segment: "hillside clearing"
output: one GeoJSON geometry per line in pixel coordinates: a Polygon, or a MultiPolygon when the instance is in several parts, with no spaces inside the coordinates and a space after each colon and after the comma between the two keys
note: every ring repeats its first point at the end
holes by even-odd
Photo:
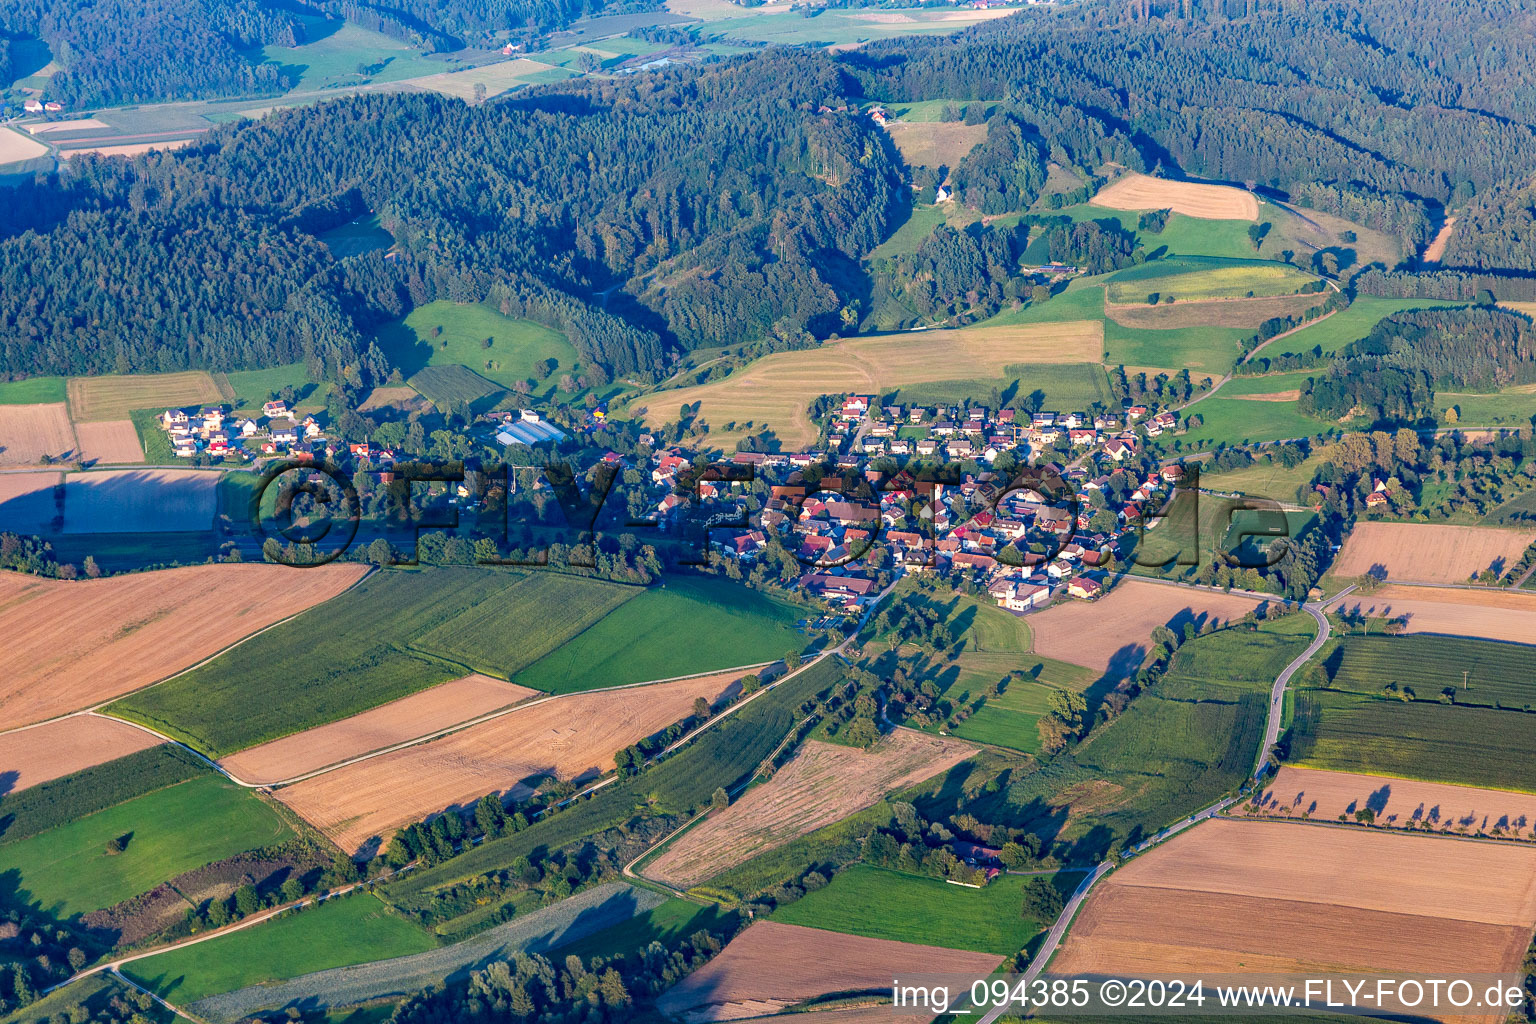
{"type": "MultiPolygon", "coordinates": [[[[915,973],[984,977],[1001,961],[997,955],[947,950],[942,948],[852,936],[769,921],[756,923],[734,939],[719,955],[661,996],[656,1006],[662,1013],[695,1024],[761,1016],[825,994],[888,990],[893,976],[915,973]]],[[[965,986],[954,982],[955,996],[965,986]]]]}
{"type": "Polygon", "coordinates": [[[1259,212],[1257,199],[1251,192],[1231,187],[1170,180],[1133,173],[1124,176],[1100,191],[1091,201],[1093,205],[1118,210],[1147,210],[1168,209],[1192,217],[1217,220],[1227,219],[1257,221],[1259,212]]]}
{"type": "Polygon", "coordinates": [[[511,705],[534,695],[538,692],[477,673],[438,685],[343,720],[294,734],[226,757],[220,763],[230,772],[248,783],[272,784],[399,743],[421,737],[511,705]]]}
{"type": "Polygon", "coordinates": [[[615,752],[688,717],[698,696],[713,702],[741,676],[732,672],[613,692],[577,694],[551,699],[426,743],[365,760],[276,791],[278,797],[348,851],[360,850],[375,836],[385,841],[394,829],[453,805],[466,805],[488,793],[522,797],[548,776],[575,781],[612,769],[615,752]]]}
{"type": "Polygon", "coordinates": [[[278,620],[336,595],[367,572],[364,566],[340,563],[301,570],[275,565],[208,565],[84,581],[43,580],[17,573],[0,573],[0,634],[6,637],[8,669],[0,683],[0,729],[26,724],[110,700],[182,670],[278,620]],[[189,608],[211,610],[199,629],[187,629],[183,611],[189,608]]]}
{"type": "Polygon", "coordinates": [[[962,122],[913,122],[900,121],[884,125],[892,140],[908,166],[953,167],[987,136],[988,129],[986,124],[969,125],[962,122]]]}
{"type": "Polygon", "coordinates": [[[712,441],[746,433],[743,424],[771,427],[786,445],[803,445],[815,439],[817,431],[808,414],[809,404],[821,394],[843,392],[873,393],[923,383],[981,378],[1002,380],[1009,367],[1032,363],[1049,364],[1098,363],[1103,353],[1103,322],[1078,321],[925,331],[831,342],[814,349],[769,355],[718,381],[645,395],[630,402],[631,412],[643,409],[645,422],[658,426],[675,419],[680,405],[700,403],[699,417],[710,423],[712,441]]]}
{"type": "Polygon", "coordinates": [[[1330,572],[1333,576],[1346,578],[1371,573],[1390,581],[1425,583],[1462,583],[1490,568],[1501,573],[1517,562],[1526,547],[1536,540],[1536,530],[1433,524],[1381,522],[1358,522],[1347,538],[1330,572]]]}
{"type": "Polygon", "coordinates": [[[1094,602],[1073,601],[1031,615],[1026,619],[1033,630],[1036,654],[1107,671],[1113,666],[1128,666],[1132,672],[1150,646],[1151,631],[1158,626],[1167,626],[1180,633],[1188,623],[1201,630],[1210,624],[1231,622],[1256,609],[1263,602],[1243,596],[1199,591],[1124,578],[1108,595],[1094,602]]]}
{"type": "Polygon", "coordinates": [[[79,715],[0,735],[0,778],[6,795],[161,744],[162,739],[131,725],[95,715],[79,715]]]}
{"type": "Polygon", "coordinates": [[[678,838],[644,870],[653,877],[680,888],[688,888],[749,859],[875,803],[885,793],[921,782],[950,768],[975,752],[969,745],[899,728],[884,738],[871,750],[811,741],[766,783],[752,788],[726,810],[716,812],[678,838]]]}

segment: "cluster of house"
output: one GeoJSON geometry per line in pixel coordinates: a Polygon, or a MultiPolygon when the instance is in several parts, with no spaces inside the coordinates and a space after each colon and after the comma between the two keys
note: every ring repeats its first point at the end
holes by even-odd
{"type": "Polygon", "coordinates": [[[202,454],[224,458],[249,459],[267,455],[287,455],[301,451],[312,451],[327,440],[313,415],[298,420],[284,402],[275,400],[264,403],[260,420],[248,417],[233,419],[220,407],[203,407],[190,412],[185,409],[168,409],[158,419],[170,438],[174,452],[178,457],[189,458],[202,454]]]}
{"type": "MultiPolygon", "coordinates": [[[[1122,416],[1040,412],[1027,416],[1008,411],[885,408],[873,416],[868,396],[851,396],[834,415],[827,450],[792,453],[738,452],[729,461],[761,478],[777,480],[752,528],[712,531],[711,545],[724,556],[749,564],[771,543],[781,544],[807,567],[797,586],[837,606],[859,607],[878,594],[877,573],[907,574],[931,572],[965,579],[987,590],[1000,607],[1022,614],[1061,596],[1091,600],[1104,592],[1101,569],[1122,551],[1146,515],[1159,509],[1183,474],[1176,464],[1136,476],[1133,487],[1111,489],[1111,475],[1139,450],[1141,431],[1160,433],[1176,425],[1176,416],[1131,406],[1122,416]],[[910,455],[959,462],[989,463],[1004,451],[1013,451],[1021,465],[1031,461],[1042,479],[1060,480],[1061,495],[1016,485],[999,473],[983,468],[950,485],[869,467],[872,457],[910,455]],[[1062,438],[1072,447],[1070,464],[1051,461],[1062,438]],[[810,483],[797,471],[814,466],[829,467],[829,473],[810,483]],[[922,427],[923,437],[910,440],[898,436],[902,427],[922,427]]],[[[661,493],[649,516],[662,523],[696,499],[676,486],[693,461],[680,450],[661,450],[653,454],[650,481],[661,493]]],[[[740,488],[718,474],[693,483],[700,509],[740,501],[740,488]]]]}
{"type": "Polygon", "coordinates": [[[43,101],[35,97],[29,97],[24,101],[23,108],[27,114],[57,113],[63,110],[62,105],[55,101],[43,101]]]}

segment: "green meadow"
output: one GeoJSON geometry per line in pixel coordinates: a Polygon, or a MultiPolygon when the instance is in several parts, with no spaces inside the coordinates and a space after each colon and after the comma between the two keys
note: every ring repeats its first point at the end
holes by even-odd
{"type": "Polygon", "coordinates": [[[438,947],[435,939],[367,892],[329,900],[203,944],[162,954],[135,962],[124,970],[135,981],[163,997],[181,1004],[261,983],[288,979],[317,971],[423,952],[438,947]]]}
{"type": "Polygon", "coordinates": [[[45,404],[66,402],[66,378],[57,376],[45,376],[5,382],[0,382],[0,405],[31,404],[45,404]]]}
{"type": "Polygon", "coordinates": [[[549,692],[562,693],[648,681],[774,660],[805,645],[805,637],[795,629],[795,623],[809,614],[807,610],[724,579],[676,574],[668,577],[664,586],[649,588],[512,677],[512,682],[549,692]]]}
{"type": "MultiPolygon", "coordinates": [[[[1003,875],[979,890],[951,884],[943,880],[858,864],[837,873],[829,884],[773,911],[773,921],[863,936],[1009,956],[1022,950],[1052,922],[1038,921],[1021,913],[1026,876],[1003,875]]],[[[1081,872],[1067,871],[1049,876],[1065,899],[1081,881],[1081,872]]]]}
{"type": "Polygon", "coordinates": [[[251,849],[272,845],[293,837],[294,833],[274,810],[254,794],[209,773],[127,801],[0,848],[0,874],[15,872],[19,889],[48,912],[64,917],[106,907],[150,890],[166,879],[251,849]],[[127,836],[122,852],[109,852],[109,841],[127,836]]]}
{"type": "Polygon", "coordinates": [[[534,392],[548,394],[563,374],[575,371],[578,359],[575,349],[562,334],[531,321],[507,317],[483,304],[460,304],[439,300],[415,309],[402,320],[385,325],[377,331],[376,340],[393,365],[399,366],[405,375],[413,378],[426,368],[463,367],[499,388],[512,388],[517,382],[534,379],[538,363],[553,359],[556,368],[538,381],[534,392]]]}

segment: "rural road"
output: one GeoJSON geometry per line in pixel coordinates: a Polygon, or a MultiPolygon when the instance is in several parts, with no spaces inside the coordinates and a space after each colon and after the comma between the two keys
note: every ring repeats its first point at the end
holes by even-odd
{"type": "MultiPolygon", "coordinates": [[[[1317,623],[1317,633],[1314,639],[1303,652],[1282,670],[1272,687],[1264,736],[1258,751],[1254,779],[1261,778],[1269,766],[1273,748],[1278,740],[1283,714],[1285,692],[1291,678],[1329,639],[1330,625],[1322,609],[1324,605],[1308,603],[1302,607],[1317,623]]],[[[1350,587],[1339,595],[1354,589],[1350,587]]]]}

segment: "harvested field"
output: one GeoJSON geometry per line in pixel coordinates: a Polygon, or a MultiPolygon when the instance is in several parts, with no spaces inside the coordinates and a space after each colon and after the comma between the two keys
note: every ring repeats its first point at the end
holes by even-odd
{"type": "Polygon", "coordinates": [[[1536,594],[1526,591],[1392,586],[1388,585],[1366,597],[1350,596],[1341,603],[1341,609],[1368,615],[1405,620],[1404,632],[1445,634],[1527,644],[1536,643],[1536,594]]]}
{"type": "Polygon", "coordinates": [[[76,428],[80,451],[79,458],[87,464],[116,464],[144,462],[145,455],[132,420],[82,422],[76,428]]]}
{"type": "Polygon", "coordinates": [[[68,385],[68,397],[71,414],[77,422],[126,419],[132,410],[147,409],[161,410],[204,403],[215,404],[225,401],[210,375],[203,371],[186,371],[174,373],[70,378],[68,385]]]}
{"type": "Polygon", "coordinates": [[[35,136],[97,129],[111,131],[111,127],[97,118],[84,118],[61,121],[39,123],[26,126],[26,131],[35,136]]]}
{"type": "Polygon", "coordinates": [[[1300,389],[1290,389],[1285,391],[1266,393],[1245,394],[1231,396],[1235,399],[1246,401],[1286,403],[1297,401],[1300,395],[1300,389]]]}
{"type": "Polygon", "coordinates": [[[905,729],[897,729],[871,750],[811,741],[767,783],[751,789],[725,811],[716,812],[677,839],[644,872],[677,888],[688,888],[753,857],[871,805],[888,792],[910,786],[941,773],[975,752],[969,745],[905,729]]]}
{"type": "Polygon", "coordinates": [[[551,775],[574,781],[612,769],[614,753],[690,715],[696,696],[714,701],[742,675],[732,672],[617,691],[581,693],[551,698],[430,742],[380,755],[284,788],[275,795],[349,852],[364,848],[374,836],[385,840],[395,828],[453,805],[467,805],[485,794],[524,795],[540,780],[551,775]]]}
{"type": "Polygon", "coordinates": [[[813,997],[834,993],[890,990],[891,978],[914,973],[985,977],[1002,960],[997,955],[958,951],[894,941],[853,936],[767,921],[756,923],[734,939],[719,955],[661,996],[656,1005],[663,1014],[694,1024],[768,1015],[813,997]]]}
{"type": "Polygon", "coordinates": [[[1231,187],[1167,180],[1134,173],[1125,175],[1099,192],[1091,201],[1092,205],[1119,210],[1145,210],[1168,209],[1188,216],[1205,219],[1257,221],[1258,217],[1258,200],[1248,191],[1231,187]]]}
{"type": "Polygon", "coordinates": [[[1299,316],[1311,308],[1321,304],[1323,297],[1316,294],[1303,294],[1266,297],[1180,302],[1150,306],[1140,302],[1121,305],[1106,303],[1105,312],[1108,318],[1124,326],[1142,329],[1171,330],[1202,326],[1213,326],[1255,329],[1268,319],[1287,316],[1299,316]]]}
{"type": "Polygon", "coordinates": [[[1088,899],[1051,968],[1053,974],[1173,975],[1198,973],[1293,973],[1370,972],[1443,976],[1446,971],[1499,972],[1519,967],[1536,920],[1536,848],[1487,843],[1477,844],[1386,831],[1215,819],[1195,827],[1114,872],[1088,899]]]}
{"type": "Polygon", "coordinates": [[[64,403],[27,405],[0,405],[0,466],[31,466],[41,464],[45,455],[55,458],[75,457],[78,446],[64,403]]]}
{"type": "Polygon", "coordinates": [[[1536,828],[1536,795],[1368,775],[1282,766],[1273,782],[1259,795],[1257,807],[1241,804],[1241,813],[1258,817],[1308,818],[1319,822],[1354,816],[1357,811],[1370,809],[1377,826],[1474,834],[1531,835],[1536,828]]]}
{"type": "Polygon", "coordinates": [[[141,469],[71,474],[66,478],[63,533],[155,533],[211,530],[217,507],[218,472],[194,470],[141,469]]]}
{"type": "Polygon", "coordinates": [[[0,735],[0,788],[6,795],[157,745],[164,741],[141,729],[112,719],[94,715],[79,715],[0,735]]]}
{"type": "Polygon", "coordinates": [[[531,80],[537,81],[543,73],[561,70],[554,66],[525,58],[517,58],[465,70],[410,79],[410,85],[415,88],[434,92],[472,102],[476,85],[485,85],[487,99],[531,80]]]}
{"type": "Polygon", "coordinates": [[[52,521],[59,513],[55,497],[56,488],[63,482],[64,476],[61,472],[46,471],[34,473],[14,473],[0,474],[0,530],[25,534],[53,532],[52,521]]]}
{"type": "Polygon", "coordinates": [[[152,151],[167,151],[182,148],[194,142],[196,138],[182,138],[161,141],[124,144],[94,145],[84,147],[61,149],[59,155],[66,160],[82,154],[93,154],[99,156],[122,156],[129,157],[152,151]]]}
{"type": "Polygon", "coordinates": [[[920,18],[901,11],[854,11],[849,13],[849,17],[856,20],[880,24],[949,23],[970,24],[1007,16],[1016,13],[1017,8],[995,8],[991,9],[948,11],[923,11],[920,18]]]}
{"type": "Polygon", "coordinates": [[[985,140],[988,130],[986,124],[969,125],[957,121],[953,122],[894,122],[884,126],[907,165],[931,167],[953,167],[977,145],[985,140]]]}
{"type": "Polygon", "coordinates": [[[230,773],[249,783],[273,784],[380,749],[419,738],[490,713],[536,695],[537,691],[478,674],[447,682],[337,722],[304,731],[236,753],[220,762],[230,773]]]}
{"type": "Polygon", "coordinates": [[[803,351],[771,354],[716,382],[642,396],[630,408],[644,408],[646,422],[659,425],[674,419],[681,404],[701,402],[700,417],[713,425],[712,438],[731,434],[721,429],[728,422],[772,427],[786,445],[803,445],[815,439],[818,430],[808,415],[809,404],[821,394],[845,391],[871,393],[928,382],[974,378],[1001,380],[1009,367],[1024,364],[1060,364],[1099,363],[1103,354],[1103,322],[1085,321],[928,331],[846,340],[803,351]]]}
{"type": "Polygon", "coordinates": [[[8,128],[0,128],[0,165],[20,162],[46,155],[48,151],[46,146],[32,138],[8,128]]]}
{"type": "Polygon", "coordinates": [[[1106,671],[1113,665],[1130,664],[1132,669],[1149,647],[1153,628],[1166,625],[1180,633],[1188,622],[1202,629],[1209,623],[1225,623],[1241,617],[1264,602],[1237,595],[1198,591],[1124,578],[1108,595],[1093,602],[1070,602],[1030,615],[1026,620],[1034,632],[1034,647],[1037,654],[1106,671]]]}
{"type": "Polygon", "coordinates": [[[0,729],[31,723],[110,700],[190,667],[246,636],[339,593],[366,572],[365,566],[338,563],[309,569],[253,564],[207,565],[84,581],[45,580],[16,573],[0,573],[0,635],[6,638],[8,670],[0,682],[0,729]],[[197,608],[210,611],[194,625],[187,620],[197,608]]]}
{"type": "Polygon", "coordinates": [[[1491,567],[1502,573],[1518,561],[1526,547],[1536,540],[1536,530],[1430,524],[1367,522],[1357,524],[1345,542],[1330,572],[1337,577],[1349,577],[1372,573],[1389,580],[1424,583],[1462,583],[1491,567]]]}

